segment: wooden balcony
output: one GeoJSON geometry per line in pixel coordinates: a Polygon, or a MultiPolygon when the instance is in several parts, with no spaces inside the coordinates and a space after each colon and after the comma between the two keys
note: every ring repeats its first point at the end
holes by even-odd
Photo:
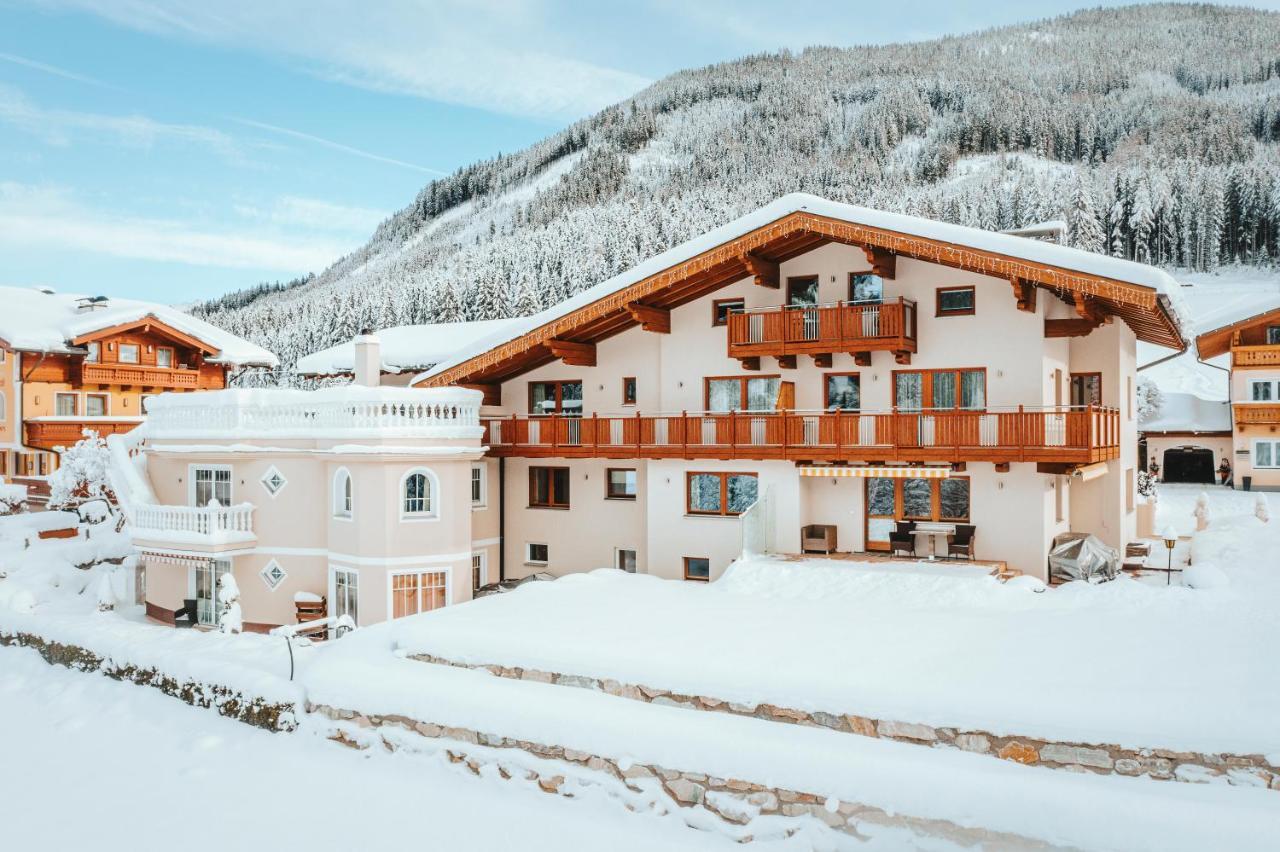
{"type": "Polygon", "coordinates": [[[1274,426],[1280,424],[1280,403],[1237,403],[1233,405],[1234,413],[1234,419],[1237,426],[1256,425],[1267,425],[1274,426]]]}
{"type": "Polygon", "coordinates": [[[96,432],[101,436],[124,433],[133,429],[141,422],[141,418],[50,417],[24,420],[25,445],[51,450],[59,446],[69,447],[82,439],[84,430],[88,429],[96,432]]]}
{"type": "Polygon", "coordinates": [[[1280,367],[1280,345],[1234,345],[1231,350],[1233,367],[1280,367]]]}
{"type": "Polygon", "coordinates": [[[118,364],[84,363],[81,368],[80,384],[93,385],[131,386],[173,389],[198,388],[200,372],[192,369],[169,368],[130,364],[118,364]]]}
{"type": "Polygon", "coordinates": [[[730,314],[728,318],[728,347],[730,357],[742,359],[764,356],[790,356],[801,354],[868,353],[872,351],[893,351],[904,361],[917,349],[917,324],[916,303],[900,298],[886,303],[843,303],[810,307],[780,307],[730,314]]]}
{"type": "Polygon", "coordinates": [[[566,417],[515,416],[483,420],[490,455],[514,457],[653,459],[778,459],[843,462],[864,461],[943,462],[979,461],[1085,464],[1119,457],[1120,419],[1117,409],[1087,407],[1007,410],[895,412],[749,412],[661,415],[566,417]]]}

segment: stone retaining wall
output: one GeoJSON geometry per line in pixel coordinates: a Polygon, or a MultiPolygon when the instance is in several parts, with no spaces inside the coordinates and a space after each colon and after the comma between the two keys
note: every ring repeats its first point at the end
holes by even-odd
{"type": "MultiPolygon", "coordinates": [[[[398,729],[430,739],[447,739],[446,755],[451,762],[464,765],[477,776],[485,766],[493,766],[501,779],[529,781],[547,793],[573,797],[573,785],[568,784],[564,767],[513,767],[490,750],[514,749],[543,760],[562,761],[592,773],[599,773],[618,781],[633,793],[642,794],[658,788],[665,802],[683,810],[700,806],[720,820],[725,829],[743,843],[754,838],[742,829],[757,817],[813,817],[834,830],[866,840],[858,828],[873,825],[907,829],[923,836],[942,838],[962,847],[1011,850],[1052,849],[1050,844],[1013,834],[966,827],[944,820],[919,818],[903,814],[892,814],[873,806],[840,801],[811,793],[654,765],[614,760],[561,746],[531,742],[465,728],[444,726],[403,716],[365,714],[321,704],[311,704],[307,710],[362,730],[398,729]]],[[[355,747],[364,747],[357,739],[347,737],[340,727],[331,738],[355,747]]],[[[389,750],[397,750],[397,738],[383,736],[379,742],[389,750]]],[[[580,786],[584,779],[575,775],[574,779],[580,786]]]]}
{"type": "Polygon", "coordinates": [[[1280,790],[1280,767],[1269,763],[1263,755],[1209,754],[1156,748],[1134,749],[1114,745],[1051,741],[1025,736],[1002,736],[987,732],[816,711],[810,712],[764,704],[745,705],[705,696],[687,695],[641,685],[626,684],[613,680],[488,664],[464,664],[427,654],[410,657],[421,662],[487,671],[497,676],[594,690],[629,699],[699,711],[723,712],[780,722],[813,726],[864,736],[882,738],[934,747],[953,747],[1020,763],[1074,771],[1201,783],[1215,781],[1280,790]]]}
{"type": "Polygon", "coordinates": [[[13,634],[0,633],[0,645],[14,645],[35,649],[50,665],[62,665],[82,672],[98,672],[112,678],[158,689],[163,693],[197,707],[214,709],[221,715],[271,731],[291,731],[297,726],[295,705],[268,702],[259,697],[247,696],[229,687],[193,681],[180,681],[155,669],[114,663],[93,652],[79,646],[52,641],[31,633],[20,632],[13,634]]]}

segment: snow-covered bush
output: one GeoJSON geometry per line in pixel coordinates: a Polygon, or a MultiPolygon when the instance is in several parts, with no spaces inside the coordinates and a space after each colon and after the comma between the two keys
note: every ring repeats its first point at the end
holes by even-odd
{"type": "Polygon", "coordinates": [[[1264,523],[1268,523],[1270,519],[1269,506],[1268,501],[1264,493],[1259,492],[1256,496],[1254,513],[1257,518],[1264,523]]]}
{"type": "Polygon", "coordinates": [[[229,634],[243,632],[243,622],[238,585],[233,575],[229,572],[221,575],[218,582],[218,600],[220,605],[218,619],[218,624],[221,632],[229,634]]]}
{"type": "Polygon", "coordinates": [[[115,501],[109,477],[110,461],[106,441],[92,430],[85,430],[83,439],[62,452],[60,467],[49,477],[50,493],[49,508],[74,508],[91,501],[104,501],[108,507],[115,501]]]}
{"type": "Polygon", "coordinates": [[[5,483],[0,477],[0,517],[28,511],[27,499],[28,495],[26,486],[5,483]]]}
{"type": "Polygon", "coordinates": [[[1155,478],[1150,475],[1147,471],[1139,471],[1137,475],[1137,491],[1139,495],[1145,498],[1150,502],[1156,502],[1156,495],[1155,478]]]}
{"type": "Polygon", "coordinates": [[[1137,414],[1140,423],[1145,423],[1157,418],[1162,410],[1164,401],[1162,393],[1156,384],[1149,378],[1144,376],[1138,379],[1136,392],[1137,414]]]}
{"type": "Polygon", "coordinates": [[[1201,492],[1196,499],[1196,506],[1192,513],[1196,520],[1196,531],[1202,531],[1208,528],[1210,524],[1210,512],[1208,504],[1209,499],[1207,492],[1201,492]]]}

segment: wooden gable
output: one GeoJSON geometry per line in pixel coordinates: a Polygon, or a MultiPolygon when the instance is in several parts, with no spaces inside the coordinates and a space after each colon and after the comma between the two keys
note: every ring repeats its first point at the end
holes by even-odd
{"type": "Polygon", "coordinates": [[[129,334],[156,335],[206,355],[216,355],[220,350],[199,339],[168,324],[151,314],[139,319],[96,330],[74,338],[70,343],[80,346],[86,343],[129,334]]]}
{"type": "Polygon", "coordinates": [[[796,211],[636,282],[422,381],[421,386],[500,382],[554,360],[567,344],[591,345],[640,323],[646,310],[670,310],[752,275],[760,285],[775,286],[777,265],[833,241],[862,248],[876,267],[892,278],[894,258],[901,256],[1004,279],[1029,292],[1032,287],[1044,288],[1071,303],[1085,306],[1092,315],[1121,317],[1144,341],[1181,350],[1187,348],[1166,297],[1150,287],[974,248],[801,211],[796,211]]]}
{"type": "Polygon", "coordinates": [[[1280,325],[1280,307],[1276,309],[1252,316],[1226,326],[1211,330],[1196,337],[1196,347],[1199,357],[1203,359],[1215,357],[1227,353],[1235,345],[1266,345],[1266,331],[1269,326],[1280,325]]]}

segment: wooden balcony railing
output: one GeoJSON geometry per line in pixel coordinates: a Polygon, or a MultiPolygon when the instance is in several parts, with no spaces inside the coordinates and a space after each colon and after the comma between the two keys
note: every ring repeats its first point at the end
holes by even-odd
{"type": "Polygon", "coordinates": [[[197,388],[199,379],[199,370],[157,367],[131,364],[116,364],[84,363],[81,368],[81,384],[123,385],[163,388],[197,388]]]}
{"type": "Polygon", "coordinates": [[[875,351],[916,352],[916,304],[912,301],[900,298],[886,303],[844,303],[807,307],[785,306],[730,314],[728,318],[728,345],[730,358],[801,354],[847,353],[875,351]]]}
{"type": "Polygon", "coordinates": [[[24,421],[25,443],[29,446],[45,449],[53,449],[58,446],[70,447],[83,438],[83,433],[87,428],[103,436],[128,432],[140,424],[142,418],[85,418],[64,418],[36,419],[24,421]]]}
{"type": "Polygon", "coordinates": [[[1090,463],[1119,457],[1120,419],[1117,409],[1092,407],[999,410],[894,412],[811,412],[791,411],[571,417],[515,415],[485,420],[486,442],[492,455],[522,457],[781,459],[820,461],[966,461],[1090,463]]]}
{"type": "Polygon", "coordinates": [[[1235,423],[1239,425],[1273,425],[1280,424],[1280,403],[1237,403],[1233,406],[1235,423]]]}
{"type": "Polygon", "coordinates": [[[1232,347],[1232,367],[1280,367],[1280,345],[1238,345],[1232,347]]]}

